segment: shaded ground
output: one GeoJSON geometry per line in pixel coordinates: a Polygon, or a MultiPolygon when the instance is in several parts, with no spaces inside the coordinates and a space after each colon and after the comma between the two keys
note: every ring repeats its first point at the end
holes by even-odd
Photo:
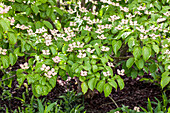
{"type": "MultiPolygon", "coordinates": [[[[121,90],[116,91],[113,89],[112,93],[110,96],[115,100],[119,107],[120,107],[123,105],[130,106],[128,107],[132,108],[135,106],[141,106],[145,108],[146,108],[147,103],[146,102],[149,97],[151,101],[156,101],[154,97],[159,98],[157,99],[161,100],[161,89],[157,86],[151,83],[146,83],[131,79],[132,78],[126,78],[124,79],[125,83],[125,87],[124,89],[120,91],[121,90]]],[[[111,110],[116,108],[116,107],[110,98],[105,98],[103,93],[101,93],[101,94],[96,91],[92,99],[85,99],[85,108],[87,111],[87,113],[105,113],[111,110]]],[[[54,101],[58,99],[58,96],[63,94],[65,92],[65,88],[62,86],[58,84],[57,84],[55,88],[46,96],[47,99],[48,100],[54,101]]],[[[18,106],[22,106],[21,101],[18,100],[14,98],[10,99],[12,100],[6,100],[8,99],[2,100],[0,100],[0,102],[1,106],[5,107],[5,103],[8,107],[9,108],[13,110],[18,108],[18,106]]],[[[12,92],[12,97],[18,97],[22,98],[22,93],[26,90],[23,85],[20,89],[16,89],[17,83],[17,81],[15,80],[12,85],[13,86],[10,90],[11,94],[12,92]]],[[[72,89],[77,89],[77,85],[75,85],[75,80],[72,79],[69,83],[70,87],[70,91],[72,89]]],[[[30,103],[30,99],[32,95],[32,94],[31,90],[29,93],[29,97],[26,97],[26,103],[30,103]]],[[[0,89],[0,95],[2,95],[2,89],[0,89]]],[[[41,97],[41,98],[45,97],[45,96],[41,97]]],[[[167,94],[169,93],[168,91],[167,94]]]]}

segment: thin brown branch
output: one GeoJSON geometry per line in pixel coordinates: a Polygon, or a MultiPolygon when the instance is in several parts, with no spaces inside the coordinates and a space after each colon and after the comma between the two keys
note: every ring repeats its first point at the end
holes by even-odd
{"type": "Polygon", "coordinates": [[[12,78],[16,77],[16,75],[14,75],[8,78],[6,78],[2,80],[0,80],[0,82],[2,82],[12,78]]]}
{"type": "Polygon", "coordinates": [[[115,101],[114,99],[109,96],[108,96],[113,102],[116,106],[118,108],[119,107],[115,101]]]}

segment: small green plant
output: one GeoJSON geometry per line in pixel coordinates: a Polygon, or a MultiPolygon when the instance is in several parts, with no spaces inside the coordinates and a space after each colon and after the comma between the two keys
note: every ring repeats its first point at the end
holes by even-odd
{"type": "Polygon", "coordinates": [[[169,107],[168,109],[168,103],[170,103],[170,99],[167,99],[167,97],[165,93],[163,93],[162,96],[163,101],[158,100],[155,96],[155,100],[156,98],[157,102],[151,102],[149,98],[148,99],[147,109],[144,109],[142,106],[141,109],[146,113],[170,113],[168,111],[169,107]],[[157,105],[156,106],[156,108],[153,108],[152,105],[153,104],[157,105]]]}
{"type": "MultiPolygon", "coordinates": [[[[24,91],[22,94],[22,98],[16,97],[15,98],[21,101],[22,105],[17,108],[19,109],[16,109],[13,111],[10,112],[17,113],[85,113],[84,110],[84,106],[81,106],[81,104],[79,104],[81,99],[80,96],[83,94],[81,93],[76,94],[74,91],[70,91],[59,97],[61,98],[54,102],[48,100],[48,102],[45,97],[42,99],[37,98],[36,100],[34,96],[31,97],[30,102],[31,103],[26,102],[26,94],[24,91]]],[[[10,109],[9,110],[7,106],[5,112],[8,113],[9,113],[10,109]]]]}
{"type": "Polygon", "coordinates": [[[142,107],[139,108],[140,107],[134,107],[133,111],[132,109],[129,109],[129,106],[127,106],[121,105],[123,106],[116,109],[112,110],[109,112],[107,113],[170,113],[170,106],[168,109],[168,103],[170,103],[170,99],[167,99],[167,97],[165,93],[163,93],[162,96],[163,101],[158,100],[155,96],[155,100],[156,98],[157,102],[151,102],[149,98],[148,99],[147,109],[146,109],[142,107]],[[156,106],[154,109],[152,106],[152,104],[155,104],[156,106]],[[141,111],[142,109],[144,111],[141,111]],[[139,109],[141,108],[141,110],[139,109]]]}
{"type": "Polygon", "coordinates": [[[80,95],[81,97],[82,93],[78,93],[76,96],[76,93],[73,91],[69,91],[71,92],[68,92],[64,95],[60,96],[60,98],[64,99],[60,101],[60,105],[62,106],[62,110],[61,108],[60,113],[79,113],[83,111],[84,107],[79,104],[76,103],[80,103],[80,98],[81,100],[80,95]]]}

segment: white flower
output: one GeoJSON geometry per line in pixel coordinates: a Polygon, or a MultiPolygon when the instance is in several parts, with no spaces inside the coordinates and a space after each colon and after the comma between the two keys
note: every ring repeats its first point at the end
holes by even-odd
{"type": "Polygon", "coordinates": [[[157,21],[158,23],[161,22],[165,21],[167,19],[165,18],[158,18],[157,21]]]}
{"type": "Polygon", "coordinates": [[[87,48],[87,52],[92,53],[96,50],[95,49],[87,48]]]}
{"type": "Polygon", "coordinates": [[[115,67],[112,62],[107,62],[108,66],[111,67],[115,67]]]}
{"type": "Polygon", "coordinates": [[[102,40],[107,38],[102,34],[101,36],[98,35],[97,37],[102,40]]]}
{"type": "Polygon", "coordinates": [[[84,53],[80,52],[77,56],[78,58],[82,58],[86,57],[86,53],[84,53]]]}
{"type": "Polygon", "coordinates": [[[108,47],[102,46],[102,49],[100,50],[105,51],[109,51],[110,48],[108,47]]]}
{"type": "Polygon", "coordinates": [[[6,53],[7,49],[2,49],[0,46],[0,54],[5,55],[6,55],[6,53]]]}
{"type": "Polygon", "coordinates": [[[20,64],[21,69],[28,69],[29,67],[27,62],[23,63],[25,64],[20,64]]]}
{"type": "Polygon", "coordinates": [[[125,70],[123,69],[121,70],[117,69],[117,73],[120,75],[124,76],[124,74],[125,70]]]}
{"type": "Polygon", "coordinates": [[[111,75],[109,71],[105,72],[103,72],[103,75],[106,77],[111,75]]]}
{"type": "Polygon", "coordinates": [[[115,27],[115,29],[120,30],[124,29],[123,28],[121,25],[117,25],[119,26],[115,27]]]}
{"type": "Polygon", "coordinates": [[[43,54],[46,55],[50,55],[50,54],[49,50],[42,50],[43,54]]]}
{"type": "Polygon", "coordinates": [[[51,59],[56,63],[58,63],[62,60],[59,59],[61,58],[57,56],[51,59]]]}
{"type": "Polygon", "coordinates": [[[92,58],[96,59],[98,57],[96,55],[92,55],[92,58]]]}
{"type": "Polygon", "coordinates": [[[43,71],[46,69],[46,65],[44,63],[40,69],[43,71]]]}
{"type": "Polygon", "coordinates": [[[51,68],[49,66],[46,66],[45,70],[46,72],[51,68]]]}
{"type": "Polygon", "coordinates": [[[140,6],[136,9],[141,10],[145,10],[146,9],[145,5],[144,7],[140,6]]]}
{"type": "Polygon", "coordinates": [[[168,69],[170,69],[170,65],[169,64],[168,69]]]}
{"type": "Polygon", "coordinates": [[[135,111],[140,112],[140,108],[135,106],[134,109],[135,111]]]}
{"type": "Polygon", "coordinates": [[[82,71],[81,69],[81,74],[79,75],[83,76],[87,76],[87,71],[82,71]]]}

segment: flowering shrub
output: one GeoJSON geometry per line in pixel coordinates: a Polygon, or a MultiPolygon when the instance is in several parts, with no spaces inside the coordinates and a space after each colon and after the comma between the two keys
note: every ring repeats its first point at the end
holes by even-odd
{"type": "MultiPolygon", "coordinates": [[[[123,89],[124,85],[123,79],[120,77],[125,75],[134,78],[138,75],[142,76],[146,73],[150,74],[154,80],[161,84],[162,89],[170,83],[170,49],[170,36],[169,32],[170,14],[170,4],[168,0],[162,0],[161,2],[153,0],[147,0],[143,1],[139,0],[118,0],[114,1],[106,0],[95,1],[91,0],[86,3],[83,7],[80,2],[65,2],[60,4],[62,5],[59,9],[57,6],[56,0],[4,0],[0,5],[0,38],[1,42],[0,55],[1,60],[0,64],[3,71],[10,67],[11,69],[16,63],[19,56],[25,56],[26,61],[24,64],[20,64],[20,69],[12,73],[17,75],[17,80],[20,86],[22,85],[25,79],[26,79],[29,85],[31,84],[33,93],[36,96],[46,95],[55,87],[58,75],[60,75],[66,81],[68,76],[73,77],[78,77],[81,82],[81,87],[84,94],[89,89],[93,90],[96,89],[100,92],[104,91],[106,98],[112,91],[112,87],[116,89],[118,88],[123,89]]],[[[8,78],[11,74],[4,75],[3,79],[8,78]]]]}

